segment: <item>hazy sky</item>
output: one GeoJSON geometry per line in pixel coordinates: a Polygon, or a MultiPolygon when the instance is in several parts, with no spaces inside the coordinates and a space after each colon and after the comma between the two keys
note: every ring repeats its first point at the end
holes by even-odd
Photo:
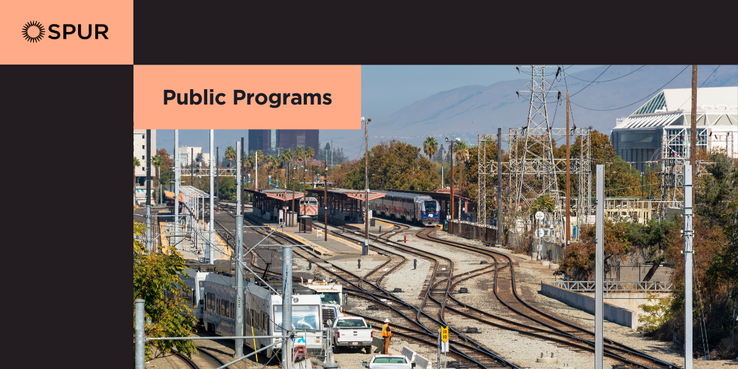
{"type": "MultiPolygon", "coordinates": [[[[386,116],[416,101],[437,93],[468,85],[479,85],[486,86],[502,81],[531,78],[515,69],[516,65],[371,65],[362,67],[362,110],[361,115],[369,118],[386,116]]],[[[208,152],[209,138],[207,130],[180,130],[180,146],[201,146],[204,152],[208,152]]],[[[234,144],[236,138],[244,137],[248,143],[248,130],[215,130],[215,146],[223,148],[234,144]]],[[[173,130],[157,130],[157,148],[165,148],[171,153],[174,145],[173,130]]],[[[565,65],[567,72],[572,73],[595,67],[591,65],[565,65]]]]}
{"type": "MultiPolygon", "coordinates": [[[[437,93],[468,85],[478,85],[487,86],[497,82],[530,77],[524,74],[519,74],[514,65],[455,65],[451,66],[437,65],[406,66],[402,65],[386,66],[371,66],[362,66],[362,115],[368,117],[382,117],[390,114],[416,101],[437,93]]],[[[591,65],[565,65],[568,73],[575,73],[579,71],[595,67],[591,65]]]]}

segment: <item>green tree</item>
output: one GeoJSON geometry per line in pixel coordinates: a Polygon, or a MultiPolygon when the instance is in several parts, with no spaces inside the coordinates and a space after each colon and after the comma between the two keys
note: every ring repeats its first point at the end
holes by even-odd
{"type": "Polygon", "coordinates": [[[423,151],[425,155],[427,155],[429,160],[432,160],[432,158],[436,153],[438,150],[438,146],[439,146],[437,141],[434,137],[430,136],[428,137],[427,137],[423,144],[423,151]]]}
{"type": "MultiPolygon", "coordinates": [[[[135,333],[135,299],[145,299],[145,310],[146,318],[145,333],[147,337],[185,337],[191,335],[196,320],[187,304],[187,300],[183,292],[188,288],[181,279],[178,273],[188,270],[184,260],[174,246],[170,246],[168,253],[156,252],[150,253],[143,245],[141,241],[145,227],[141,223],[134,221],[133,230],[133,285],[134,335],[135,333]]],[[[150,346],[154,346],[162,354],[170,354],[175,347],[178,351],[189,356],[197,352],[193,341],[182,340],[153,341],[145,346],[147,361],[151,356],[150,346]]]]}
{"type": "MultiPolygon", "coordinates": [[[[155,192],[159,197],[160,183],[160,169],[163,164],[163,160],[161,156],[157,154],[152,159],[152,164],[156,169],[155,182],[157,186],[156,187],[155,192]]],[[[161,202],[161,198],[158,198],[158,201],[161,202]]]]}
{"type": "Polygon", "coordinates": [[[224,156],[228,160],[229,164],[228,167],[231,168],[233,160],[235,160],[237,154],[235,150],[232,146],[228,146],[226,149],[224,156]]]}

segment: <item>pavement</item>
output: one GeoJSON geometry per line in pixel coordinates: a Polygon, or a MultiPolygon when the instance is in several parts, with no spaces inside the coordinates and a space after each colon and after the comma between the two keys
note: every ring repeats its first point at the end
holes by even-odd
{"type": "MultiPolygon", "coordinates": [[[[325,235],[323,226],[319,228],[313,227],[310,232],[301,232],[298,226],[288,227],[283,227],[277,222],[265,220],[252,214],[248,207],[244,213],[244,217],[270,227],[270,229],[277,229],[277,232],[286,234],[296,239],[302,244],[312,246],[317,253],[327,256],[340,255],[361,255],[362,247],[362,242],[353,242],[337,237],[332,234],[325,235]]],[[[344,228],[344,233],[363,239],[364,231],[364,224],[356,224],[344,228]],[[354,228],[361,228],[361,231],[353,229],[354,228]]],[[[370,226],[368,230],[370,234],[376,234],[380,233],[380,228],[392,227],[391,224],[379,221],[375,221],[375,226],[370,226]]],[[[376,255],[376,252],[370,250],[369,255],[376,255]]]]}
{"type": "MultiPolygon", "coordinates": [[[[179,235],[175,241],[174,232],[174,224],[171,222],[161,222],[159,228],[159,233],[161,233],[161,247],[165,250],[172,244],[176,244],[177,250],[185,260],[189,260],[201,262],[205,262],[208,231],[208,224],[198,220],[194,227],[195,233],[187,232],[184,225],[180,228],[179,235]]],[[[215,260],[229,260],[231,252],[224,241],[216,231],[214,238],[215,247],[213,252],[215,260]]]]}

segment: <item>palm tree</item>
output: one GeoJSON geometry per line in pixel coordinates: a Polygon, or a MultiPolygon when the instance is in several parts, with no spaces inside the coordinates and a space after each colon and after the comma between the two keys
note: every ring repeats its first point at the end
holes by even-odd
{"type": "Polygon", "coordinates": [[[228,161],[229,161],[229,168],[231,168],[233,160],[235,160],[237,154],[235,150],[232,146],[228,146],[225,152],[225,156],[228,161]]]}
{"type": "Polygon", "coordinates": [[[284,167],[285,164],[287,167],[286,173],[287,179],[285,186],[289,181],[290,172],[289,174],[290,168],[289,164],[292,160],[293,155],[291,151],[292,150],[287,149],[282,153],[281,158],[284,167]]]}
{"type": "Polygon", "coordinates": [[[304,161],[305,154],[302,148],[298,146],[295,150],[295,152],[294,157],[296,161],[304,161]]]}
{"type": "MultiPolygon", "coordinates": [[[[462,141],[460,141],[455,144],[455,148],[454,148],[456,160],[465,163],[469,160],[469,151],[467,145],[462,141]]],[[[461,192],[463,177],[463,165],[460,165],[459,182],[459,190],[461,194],[461,192]]]]}
{"type": "Polygon", "coordinates": [[[428,137],[427,137],[423,144],[423,151],[429,158],[430,161],[437,152],[438,150],[438,143],[437,141],[434,137],[430,136],[428,137]]]}
{"type": "Polygon", "coordinates": [[[313,171],[312,164],[312,160],[314,156],[314,150],[312,147],[308,147],[307,146],[305,156],[306,154],[307,161],[309,164],[311,180],[311,184],[313,182],[313,178],[312,176],[313,174],[312,169],[313,171]]]}
{"type": "MultiPolygon", "coordinates": [[[[160,179],[160,168],[164,163],[163,164],[163,159],[160,155],[156,154],[152,159],[152,163],[156,168],[156,177],[155,182],[157,185],[156,193],[159,194],[161,186],[159,179],[160,179]]],[[[161,205],[161,196],[159,195],[158,201],[161,205]]]]}
{"type": "Polygon", "coordinates": [[[136,188],[135,173],[136,167],[140,166],[141,165],[139,159],[138,161],[137,157],[133,156],[133,178],[134,196],[134,206],[135,204],[135,186],[136,188]]]}

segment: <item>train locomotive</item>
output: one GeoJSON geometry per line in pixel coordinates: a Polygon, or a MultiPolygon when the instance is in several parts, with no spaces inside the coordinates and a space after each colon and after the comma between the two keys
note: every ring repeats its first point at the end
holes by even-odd
{"type": "Polygon", "coordinates": [[[440,207],[438,202],[429,196],[409,193],[393,192],[386,192],[384,197],[369,201],[369,208],[373,213],[377,215],[420,224],[427,226],[433,226],[438,224],[440,215],[440,207]]]}

